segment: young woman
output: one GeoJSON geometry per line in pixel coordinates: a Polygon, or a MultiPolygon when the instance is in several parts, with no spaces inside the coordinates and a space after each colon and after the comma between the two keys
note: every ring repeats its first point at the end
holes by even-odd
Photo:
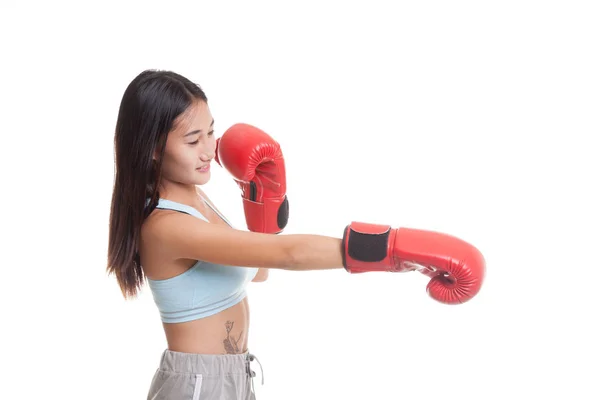
{"type": "Polygon", "coordinates": [[[246,287],[248,282],[265,282],[272,267],[294,271],[345,268],[347,272],[386,271],[399,272],[417,270],[433,278],[428,286],[430,296],[449,304],[465,302],[478,292],[483,276],[484,260],[476,248],[454,237],[433,232],[354,222],[347,226],[341,238],[302,234],[279,234],[287,222],[287,200],[285,196],[285,173],[278,143],[257,128],[241,124],[228,129],[217,142],[213,129],[214,122],[206,95],[197,84],[174,72],[147,70],[135,77],[125,90],[118,114],[115,135],[116,173],[111,206],[107,271],[115,275],[125,297],[135,297],[144,282],[148,283],[161,317],[168,345],[162,356],[148,393],[148,399],[254,399],[250,362],[256,358],[248,351],[249,309],[246,287]],[[200,187],[209,181],[211,164],[215,159],[231,173],[242,189],[248,231],[233,228],[200,187]]]}

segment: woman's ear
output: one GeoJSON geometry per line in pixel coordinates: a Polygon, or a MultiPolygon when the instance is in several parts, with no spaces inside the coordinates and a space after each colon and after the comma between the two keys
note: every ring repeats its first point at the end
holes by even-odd
{"type": "Polygon", "coordinates": [[[168,139],[165,137],[160,139],[158,143],[156,144],[152,153],[152,161],[156,163],[160,159],[161,151],[162,150],[166,147],[166,143],[164,142],[168,139]]]}

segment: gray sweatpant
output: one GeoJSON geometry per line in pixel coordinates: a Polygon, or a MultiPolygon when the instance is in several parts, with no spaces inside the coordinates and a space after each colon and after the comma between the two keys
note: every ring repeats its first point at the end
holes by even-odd
{"type": "Polygon", "coordinates": [[[256,360],[261,367],[262,375],[262,366],[256,357],[248,352],[241,354],[213,355],[185,353],[165,350],[162,355],[159,366],[152,380],[147,400],[255,400],[254,385],[253,378],[257,375],[250,367],[250,362],[256,360]]]}

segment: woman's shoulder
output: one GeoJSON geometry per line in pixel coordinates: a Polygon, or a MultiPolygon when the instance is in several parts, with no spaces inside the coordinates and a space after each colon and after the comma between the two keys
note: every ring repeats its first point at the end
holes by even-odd
{"type": "Polygon", "coordinates": [[[168,228],[169,223],[165,224],[173,216],[180,213],[178,211],[170,209],[155,208],[151,212],[145,219],[142,224],[140,234],[142,243],[152,246],[159,243],[154,243],[160,238],[161,232],[168,228]]]}

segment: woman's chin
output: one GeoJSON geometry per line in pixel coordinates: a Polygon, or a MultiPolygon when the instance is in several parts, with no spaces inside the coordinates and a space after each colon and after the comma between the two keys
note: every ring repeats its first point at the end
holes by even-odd
{"type": "Polygon", "coordinates": [[[196,171],[196,175],[194,178],[194,183],[197,185],[201,185],[207,183],[210,179],[211,175],[210,172],[201,172],[196,171]]]}

